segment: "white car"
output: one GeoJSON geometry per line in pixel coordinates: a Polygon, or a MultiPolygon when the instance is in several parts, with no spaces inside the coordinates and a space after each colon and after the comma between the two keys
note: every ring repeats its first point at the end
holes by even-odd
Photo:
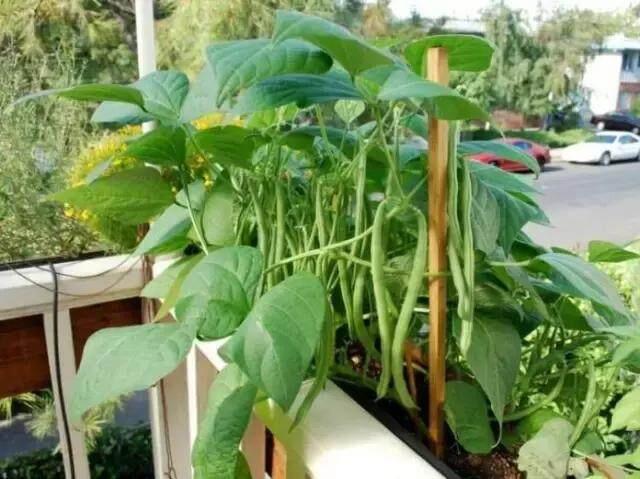
{"type": "Polygon", "coordinates": [[[636,159],[640,161],[640,136],[628,132],[618,131],[605,131],[597,133],[584,141],[565,148],[562,152],[562,158],[566,161],[577,163],[598,163],[602,165],[609,165],[612,161],[636,159]]]}

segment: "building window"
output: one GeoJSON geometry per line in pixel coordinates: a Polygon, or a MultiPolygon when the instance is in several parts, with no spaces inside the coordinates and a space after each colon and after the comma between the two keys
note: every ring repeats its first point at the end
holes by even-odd
{"type": "Polygon", "coordinates": [[[632,56],[631,52],[624,52],[623,55],[622,67],[624,71],[631,71],[633,67],[632,60],[632,56]]]}

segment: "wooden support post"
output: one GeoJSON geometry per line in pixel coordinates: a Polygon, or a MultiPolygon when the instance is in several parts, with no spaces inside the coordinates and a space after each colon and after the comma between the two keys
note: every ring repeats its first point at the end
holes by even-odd
{"type": "Polygon", "coordinates": [[[58,310],[58,330],[54,332],[54,319],[52,313],[44,313],[44,322],[45,336],[56,415],[57,427],[60,440],[60,444],[66,479],[90,479],[90,472],[88,458],[84,440],[84,433],[74,427],[70,422],[68,409],[71,398],[71,387],[76,371],[73,337],[69,310],[58,310]],[[57,347],[60,362],[56,361],[55,353],[57,347]],[[64,422],[63,403],[65,407],[67,422],[64,422]]]}
{"type": "MultiPolygon", "coordinates": [[[[438,457],[442,458],[444,451],[444,414],[445,382],[447,278],[443,276],[432,276],[429,282],[429,347],[428,356],[429,378],[428,432],[431,448],[438,457]]],[[[430,272],[445,272],[447,268],[446,248],[447,244],[447,194],[448,122],[430,117],[428,121],[429,154],[428,163],[428,268],[430,272]]],[[[448,55],[446,49],[440,47],[427,50],[425,69],[429,80],[442,84],[448,84],[449,80],[448,55]]]]}

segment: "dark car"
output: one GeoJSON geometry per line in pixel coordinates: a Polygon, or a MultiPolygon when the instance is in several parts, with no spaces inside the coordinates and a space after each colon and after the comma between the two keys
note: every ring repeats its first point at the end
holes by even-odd
{"type": "MultiPolygon", "coordinates": [[[[541,169],[544,169],[545,165],[551,161],[551,157],[549,148],[531,141],[518,138],[508,138],[494,141],[496,141],[508,144],[523,151],[536,159],[541,169]]],[[[485,152],[470,156],[473,160],[487,164],[493,165],[507,171],[521,171],[525,172],[530,170],[526,166],[521,163],[502,157],[492,152],[485,152]]]]}
{"type": "Polygon", "coordinates": [[[640,119],[628,111],[617,111],[599,115],[593,115],[590,122],[600,130],[630,131],[635,134],[640,133],[640,119]]]}

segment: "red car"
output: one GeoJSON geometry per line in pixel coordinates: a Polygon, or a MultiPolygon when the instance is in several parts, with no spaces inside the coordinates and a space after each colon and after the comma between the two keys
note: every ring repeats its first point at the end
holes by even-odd
{"type": "MultiPolygon", "coordinates": [[[[508,138],[504,139],[494,140],[500,142],[505,143],[522,150],[537,160],[542,170],[546,164],[551,161],[550,151],[548,147],[535,143],[531,141],[517,138],[508,138]]],[[[527,167],[520,163],[502,158],[494,153],[488,152],[483,152],[471,156],[471,159],[487,164],[493,165],[507,171],[530,171],[527,167]]]]}

